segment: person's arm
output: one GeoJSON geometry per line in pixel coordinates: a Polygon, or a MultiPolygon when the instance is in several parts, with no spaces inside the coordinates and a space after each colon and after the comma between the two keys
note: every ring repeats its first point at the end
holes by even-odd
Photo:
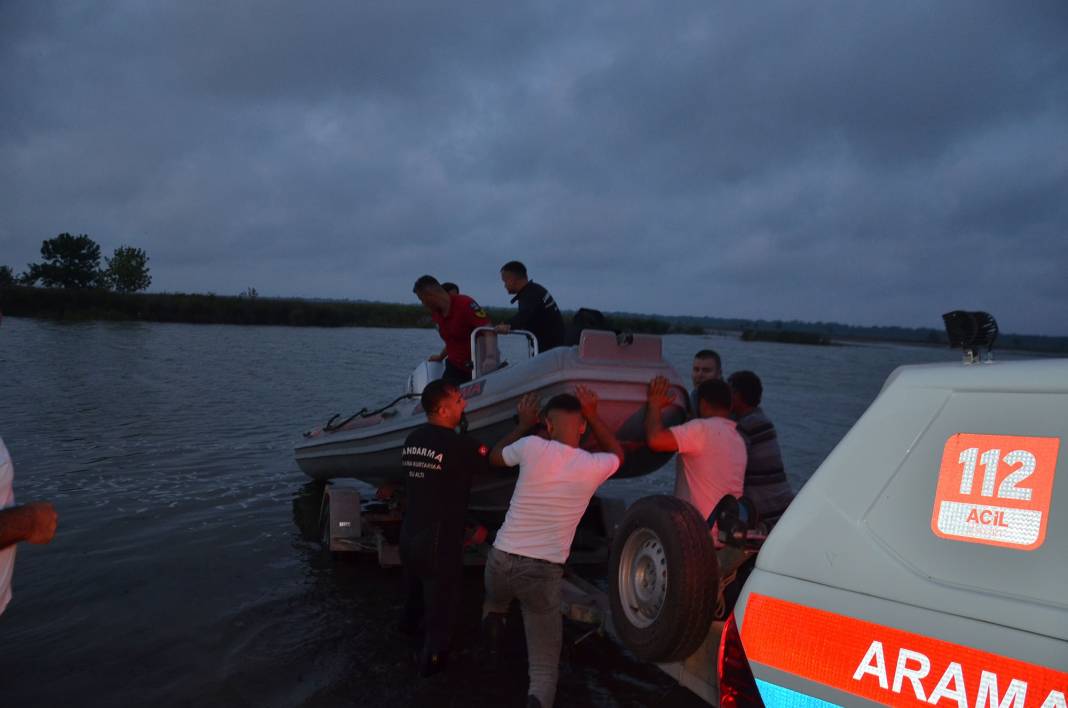
{"type": "Polygon", "coordinates": [[[645,429],[647,446],[652,450],[658,452],[678,452],[678,445],[676,438],[669,430],[664,428],[661,418],[661,412],[671,401],[673,397],[668,380],[664,377],[658,375],[650,382],[647,393],[647,402],[645,414],[645,429]]]}
{"type": "Polygon", "coordinates": [[[528,393],[521,398],[517,407],[519,421],[517,427],[494,446],[489,456],[489,460],[492,465],[500,467],[509,467],[503,456],[503,450],[510,445],[526,435],[539,424],[539,399],[535,393],[528,393]]]}
{"type": "Polygon", "coordinates": [[[42,544],[50,542],[54,536],[57,523],[57,516],[52,504],[45,502],[36,502],[0,510],[0,550],[19,542],[26,541],[36,544],[42,544]]]}
{"type": "Polygon", "coordinates": [[[428,361],[440,362],[446,359],[447,352],[447,348],[443,347],[440,353],[435,355],[428,356],[428,361]]]}
{"type": "Polygon", "coordinates": [[[619,460],[621,465],[624,460],[624,452],[621,445],[615,435],[611,432],[600,418],[597,412],[598,398],[596,392],[580,384],[576,389],[576,396],[581,404],[583,416],[586,418],[588,427],[602,450],[615,455],[619,460]]]}
{"type": "Polygon", "coordinates": [[[518,308],[517,312],[509,321],[508,325],[510,329],[525,329],[537,311],[539,302],[532,291],[530,291],[528,285],[526,296],[521,294],[517,301],[518,308]]]}

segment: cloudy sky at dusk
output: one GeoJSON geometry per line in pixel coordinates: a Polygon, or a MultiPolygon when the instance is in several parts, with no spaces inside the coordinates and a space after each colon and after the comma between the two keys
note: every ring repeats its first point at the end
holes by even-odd
{"type": "Polygon", "coordinates": [[[154,291],[237,293],[252,285],[262,294],[414,302],[410,283],[424,271],[455,282],[486,305],[508,303],[496,271],[515,257],[568,308],[937,327],[946,309],[988,309],[1007,331],[1068,335],[1068,6],[1063,2],[677,2],[199,2],[56,2],[11,0],[0,5],[0,262],[20,271],[39,257],[40,242],[61,232],[88,233],[108,252],[122,243],[142,247],[150,254],[154,291]]]}

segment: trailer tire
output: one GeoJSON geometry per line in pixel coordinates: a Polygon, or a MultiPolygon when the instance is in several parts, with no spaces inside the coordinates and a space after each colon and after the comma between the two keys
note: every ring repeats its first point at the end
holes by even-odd
{"type": "Polygon", "coordinates": [[[643,661],[667,662],[685,659],[695,652],[707,636],[718,599],[719,573],[716,553],[705,521],[691,504],[672,496],[658,495],[640,499],[627,510],[613,540],[609,567],[610,601],[613,625],[624,645],[643,661]]]}

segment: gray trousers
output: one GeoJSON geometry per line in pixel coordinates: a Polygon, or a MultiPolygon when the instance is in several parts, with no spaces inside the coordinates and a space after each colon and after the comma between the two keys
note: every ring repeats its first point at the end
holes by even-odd
{"type": "Polygon", "coordinates": [[[512,599],[518,599],[522,613],[529,661],[529,694],[538,698],[544,708],[551,708],[554,701],[559,672],[559,659],[562,645],[561,588],[563,565],[504,552],[494,547],[490,550],[485,568],[485,598],[483,608],[483,618],[489,613],[507,613],[512,599]]]}

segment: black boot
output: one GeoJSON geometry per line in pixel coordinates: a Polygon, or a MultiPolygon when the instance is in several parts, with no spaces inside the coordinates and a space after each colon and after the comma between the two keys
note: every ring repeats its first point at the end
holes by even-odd
{"type": "Polygon", "coordinates": [[[527,698],[526,708],[542,708],[542,704],[538,698],[532,695],[528,695],[527,698]]]}

